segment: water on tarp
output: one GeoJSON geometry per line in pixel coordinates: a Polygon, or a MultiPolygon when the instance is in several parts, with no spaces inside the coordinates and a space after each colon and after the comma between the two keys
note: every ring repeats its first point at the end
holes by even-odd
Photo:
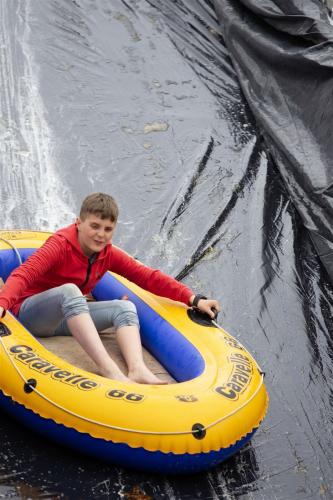
{"type": "Polygon", "coordinates": [[[172,2],[133,0],[0,0],[0,98],[1,228],[55,229],[72,221],[84,196],[91,191],[107,191],[118,199],[121,213],[115,242],[150,266],[155,266],[182,280],[195,290],[219,298],[223,307],[219,321],[251,351],[265,372],[270,399],[269,413],[251,443],[229,460],[209,472],[183,477],[159,477],[130,471],[93,460],[41,439],[0,414],[0,498],[75,498],[180,499],[211,498],[296,499],[332,498],[333,427],[332,392],[333,361],[332,288],[294,209],[281,178],[267,154],[251,114],[243,98],[211,4],[201,0],[172,2]]]}

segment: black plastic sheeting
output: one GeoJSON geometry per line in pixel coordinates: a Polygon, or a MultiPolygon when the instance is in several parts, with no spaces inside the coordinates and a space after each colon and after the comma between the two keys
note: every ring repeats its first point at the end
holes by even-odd
{"type": "Polygon", "coordinates": [[[224,36],[240,81],[240,85],[265,137],[267,146],[280,172],[294,205],[297,209],[323,263],[333,284],[333,144],[331,130],[333,119],[333,27],[328,23],[328,9],[316,0],[268,0],[215,0],[216,10],[223,25],[224,36]]]}
{"type": "MultiPolygon", "coordinates": [[[[309,186],[315,174],[294,173],[298,164],[304,165],[301,145],[318,167],[329,160],[330,123],[319,122],[320,113],[329,114],[329,94],[324,102],[319,89],[329,83],[324,68],[316,89],[299,80],[295,99],[318,103],[311,117],[316,127],[309,129],[305,120],[306,108],[293,110],[303,140],[294,145],[295,129],[288,114],[284,119],[279,100],[270,106],[275,126],[268,127],[264,112],[272,81],[256,106],[254,91],[248,105],[244,74],[258,76],[258,86],[267,76],[265,53],[259,58],[252,52],[264,42],[279,52],[279,72],[269,71],[269,79],[286,77],[292,52],[305,52],[302,39],[272,27],[242,3],[218,2],[219,20],[213,4],[204,1],[70,0],[0,0],[1,41],[0,104],[0,162],[2,178],[0,189],[2,204],[1,227],[54,228],[71,220],[86,192],[101,190],[111,192],[120,202],[121,216],[115,242],[150,265],[158,267],[183,280],[197,291],[219,298],[223,306],[220,323],[248,347],[266,373],[266,384],[271,398],[268,415],[251,443],[229,461],[208,472],[189,477],[149,476],[99,463],[39,439],[1,414],[0,493],[3,497],[169,499],[331,499],[333,494],[333,354],[332,285],[311,241],[308,222],[313,215],[324,218],[312,234],[320,234],[329,222],[330,212],[320,211],[311,188],[305,195],[305,179],[309,186]],[[248,35],[245,56],[241,50],[241,41],[248,35]]],[[[319,2],[299,2],[299,9],[314,9],[312,15],[322,19],[315,30],[332,29],[319,2]]],[[[327,189],[330,172],[320,168],[315,186],[327,189]]],[[[276,4],[266,1],[261,10],[277,8],[276,4]]]]}

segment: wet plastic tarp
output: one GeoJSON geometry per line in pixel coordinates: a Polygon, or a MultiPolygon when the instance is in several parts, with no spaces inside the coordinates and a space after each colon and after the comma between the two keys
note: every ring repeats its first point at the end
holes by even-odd
{"type": "MultiPolygon", "coordinates": [[[[120,204],[120,218],[114,242],[144,261],[186,281],[194,290],[219,298],[223,309],[218,321],[252,352],[265,372],[270,401],[269,413],[252,442],[237,455],[212,471],[185,478],[155,477],[105,465],[55,446],[0,416],[0,494],[8,497],[194,499],[200,498],[309,499],[332,497],[333,424],[333,298],[332,285],[309,238],[310,230],[316,235],[329,225],[328,197],[331,123],[319,121],[331,113],[327,61],[323,60],[316,88],[310,58],[330,50],[329,41],[313,41],[287,33],[292,22],[276,28],[259,14],[238,1],[216,5],[202,0],[123,0],[0,0],[0,106],[1,228],[53,229],[72,220],[87,192],[103,190],[115,195],[120,204]],[[280,93],[267,104],[275,78],[286,86],[295,52],[308,55],[301,68],[311,68],[294,89],[295,105],[284,118],[280,93]],[[259,86],[268,81],[264,95],[247,95],[244,83],[253,73],[259,86]],[[270,63],[260,42],[275,50],[277,71],[263,69],[270,63]],[[307,111],[299,105],[302,94],[315,110],[311,121],[304,121],[307,111]],[[294,146],[295,123],[299,124],[300,141],[294,146]],[[318,170],[305,173],[305,166],[315,166],[318,170]],[[267,109],[272,111],[271,121],[266,121],[267,109]],[[321,87],[326,91],[326,105],[322,98],[321,87]],[[323,187],[323,206],[318,202],[323,187]],[[303,161],[307,154],[315,163],[303,161]],[[249,68],[241,64],[251,58],[249,68]]],[[[321,4],[309,0],[299,3],[300,16],[319,18],[314,28],[324,36],[331,28],[321,4]]],[[[267,0],[260,10],[278,7],[267,0]]]]}
{"type": "Polygon", "coordinates": [[[333,114],[333,27],[329,22],[328,9],[317,0],[239,0],[215,0],[215,7],[223,27],[223,34],[239,78],[240,85],[264,136],[266,145],[279,169],[292,200],[300,216],[333,283],[333,146],[332,134],[333,114]]]}

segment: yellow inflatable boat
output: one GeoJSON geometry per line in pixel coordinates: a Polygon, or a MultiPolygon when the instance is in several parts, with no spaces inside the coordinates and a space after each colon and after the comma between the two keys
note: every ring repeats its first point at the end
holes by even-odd
{"type": "MultiPolygon", "coordinates": [[[[139,314],[143,344],[179,383],[162,386],[131,384],[110,380],[81,369],[58,357],[47,349],[8,312],[0,324],[0,408],[38,432],[67,446],[110,462],[140,470],[164,473],[189,473],[209,468],[221,462],[239,450],[251,438],[263,419],[268,405],[268,397],[263,381],[263,374],[254,359],[241,344],[220,327],[183,305],[152,295],[117,275],[106,273],[92,293],[96,300],[108,300],[126,295],[135,303],[139,314]]],[[[42,232],[18,231],[0,231],[0,276],[5,281],[12,270],[43,244],[50,234],[42,232]]]]}

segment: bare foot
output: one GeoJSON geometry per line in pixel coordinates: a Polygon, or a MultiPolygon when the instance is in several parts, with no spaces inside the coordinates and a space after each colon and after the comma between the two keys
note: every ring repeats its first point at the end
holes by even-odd
{"type": "Polygon", "coordinates": [[[137,367],[133,369],[128,372],[128,377],[130,380],[140,384],[144,384],[163,385],[167,384],[168,382],[161,379],[160,379],[156,376],[144,365],[143,366],[137,367]]]}
{"type": "Polygon", "coordinates": [[[114,380],[131,383],[132,381],[119,370],[115,369],[100,369],[98,373],[104,377],[114,380]]]}

